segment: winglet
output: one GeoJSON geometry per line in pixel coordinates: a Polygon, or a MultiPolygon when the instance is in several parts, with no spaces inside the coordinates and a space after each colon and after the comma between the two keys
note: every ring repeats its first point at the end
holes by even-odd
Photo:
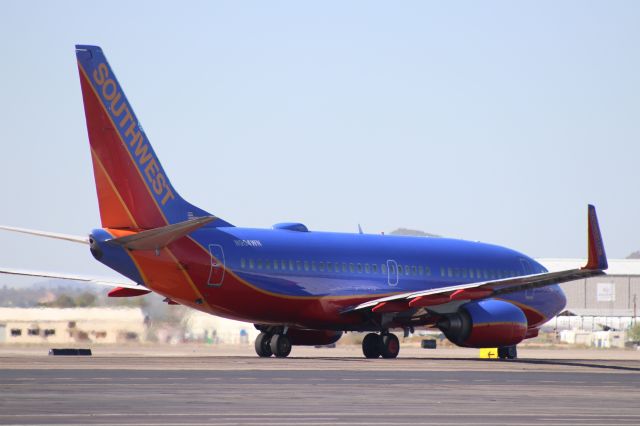
{"type": "Polygon", "coordinates": [[[581,269],[598,270],[605,270],[608,268],[608,264],[602,237],[599,226],[595,207],[589,204],[588,209],[588,263],[581,269]]]}

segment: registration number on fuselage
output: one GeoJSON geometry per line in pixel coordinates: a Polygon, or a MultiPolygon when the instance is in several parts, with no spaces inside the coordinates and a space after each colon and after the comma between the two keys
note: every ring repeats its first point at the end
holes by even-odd
{"type": "Polygon", "coordinates": [[[234,240],[235,245],[238,247],[262,247],[262,242],[259,240],[234,240]]]}

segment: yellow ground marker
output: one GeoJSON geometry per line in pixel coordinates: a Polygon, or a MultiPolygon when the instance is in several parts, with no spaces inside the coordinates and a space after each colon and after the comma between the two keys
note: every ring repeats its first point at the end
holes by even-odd
{"type": "Polygon", "coordinates": [[[497,358],[498,356],[498,349],[496,348],[481,348],[480,351],[480,358],[482,359],[486,359],[497,358]]]}

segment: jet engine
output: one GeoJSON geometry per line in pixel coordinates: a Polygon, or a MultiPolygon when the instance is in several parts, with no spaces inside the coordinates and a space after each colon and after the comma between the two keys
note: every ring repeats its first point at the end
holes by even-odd
{"type": "Polygon", "coordinates": [[[332,344],[339,340],[342,335],[342,331],[322,330],[309,330],[289,329],[286,334],[290,340],[292,345],[300,345],[319,346],[332,344]]]}
{"type": "Polygon", "coordinates": [[[505,301],[489,299],[463,304],[456,313],[446,315],[436,324],[450,341],[459,346],[479,348],[508,346],[517,344],[524,339],[528,328],[528,323],[524,312],[518,307],[505,301]]]}

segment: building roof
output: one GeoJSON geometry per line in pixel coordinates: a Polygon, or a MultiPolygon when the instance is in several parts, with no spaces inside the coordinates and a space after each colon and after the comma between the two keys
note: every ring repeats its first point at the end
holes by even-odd
{"type": "Polygon", "coordinates": [[[559,316],[570,316],[593,317],[633,317],[633,309],[603,309],[601,308],[593,309],[571,308],[562,312],[559,316]]]}
{"type": "Polygon", "coordinates": [[[95,308],[0,308],[0,322],[5,321],[78,321],[89,320],[93,321],[97,320],[112,321],[144,321],[144,314],[140,308],[101,308],[97,307],[95,308]]]}
{"type": "MultiPolygon", "coordinates": [[[[605,271],[609,275],[640,276],[640,259],[608,259],[609,268],[605,271]]],[[[551,272],[579,268],[583,267],[586,263],[586,259],[571,259],[549,258],[541,258],[536,260],[551,272]]]]}

